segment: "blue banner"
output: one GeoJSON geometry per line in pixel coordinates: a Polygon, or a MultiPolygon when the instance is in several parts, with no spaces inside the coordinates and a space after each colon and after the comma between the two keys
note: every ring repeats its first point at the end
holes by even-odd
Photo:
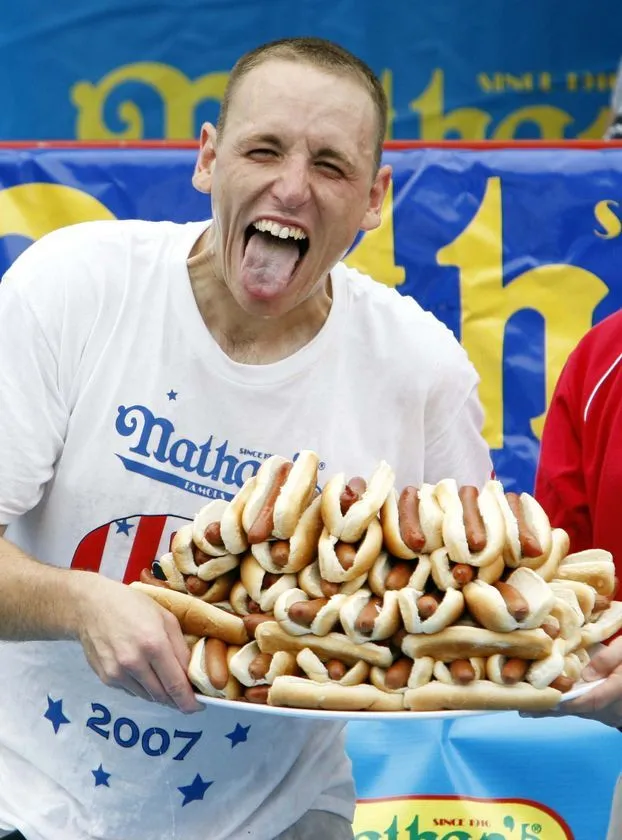
{"type": "MultiPolygon", "coordinates": [[[[381,227],[359,239],[347,257],[349,263],[418,300],[449,325],[462,342],[479,371],[486,418],[485,434],[492,448],[497,473],[507,488],[531,490],[544,413],[558,374],[569,351],[591,325],[622,305],[622,206],[622,148],[567,149],[470,149],[452,147],[385,151],[385,159],[395,170],[381,227]]],[[[577,719],[528,720],[510,713],[407,722],[349,723],[348,748],[353,761],[359,799],[355,823],[356,840],[592,840],[604,838],[614,782],[622,767],[619,732],[577,719]]],[[[40,149],[0,151],[0,275],[31,241],[60,226],[91,219],[124,218],[199,220],[210,216],[210,201],[190,186],[195,154],[188,149],[40,149]]]]}
{"type": "Polygon", "coordinates": [[[121,4],[106,0],[83,0],[79,3],[26,0],[2,5],[0,63],[0,136],[4,139],[189,139],[197,137],[202,120],[215,121],[228,73],[240,54],[266,41],[293,36],[318,36],[336,40],[368,62],[382,80],[392,106],[388,138],[424,139],[601,138],[605,129],[612,80],[621,52],[622,6],[614,0],[601,0],[597,7],[582,0],[554,0],[526,3],[521,0],[438,0],[428,3],[399,0],[386,4],[370,0],[307,0],[293,8],[288,0],[254,3],[241,0],[163,3],[141,0],[121,4]]]}

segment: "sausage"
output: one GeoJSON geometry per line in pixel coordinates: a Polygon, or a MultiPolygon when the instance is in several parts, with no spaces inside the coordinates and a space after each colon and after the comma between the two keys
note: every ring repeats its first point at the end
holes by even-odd
{"type": "Polygon", "coordinates": [[[600,612],[608,609],[611,603],[611,598],[603,595],[597,594],[595,600],[593,609],[593,613],[600,612]]]}
{"type": "Polygon", "coordinates": [[[338,541],[336,544],[334,550],[338,560],[344,570],[349,570],[353,565],[355,561],[357,551],[355,546],[351,544],[338,541]]]}
{"type": "Polygon", "coordinates": [[[209,681],[216,690],[220,690],[224,689],[229,679],[229,672],[227,660],[227,644],[222,640],[213,638],[209,638],[205,641],[203,662],[209,681]]]}
{"type": "Polygon", "coordinates": [[[382,599],[376,596],[372,596],[367,603],[361,610],[354,623],[354,627],[360,634],[369,635],[373,632],[374,626],[382,605],[382,599]]]}
{"type": "Polygon", "coordinates": [[[413,660],[407,657],[399,657],[387,670],[385,676],[385,683],[386,687],[392,690],[397,690],[406,687],[409,679],[413,664],[413,660]]]}
{"type": "Polygon", "coordinates": [[[411,551],[418,553],[423,549],[426,539],[421,526],[418,510],[419,504],[418,489],[413,486],[407,486],[402,491],[398,500],[398,514],[400,534],[403,541],[411,551]]]}
{"type": "Polygon", "coordinates": [[[459,488],[459,495],[463,509],[463,519],[468,546],[471,552],[479,552],[485,549],[487,541],[487,536],[484,522],[479,509],[478,502],[479,491],[476,487],[467,485],[459,488]]]}
{"type": "Polygon", "coordinates": [[[268,693],[271,687],[267,685],[257,685],[259,686],[248,687],[244,692],[244,699],[248,702],[260,704],[267,704],[268,698],[268,693]]]}
{"type": "Polygon", "coordinates": [[[550,683],[550,687],[558,690],[564,693],[570,690],[574,686],[574,682],[569,676],[560,675],[554,680],[550,683]]]}
{"type": "Polygon", "coordinates": [[[514,492],[507,492],[506,497],[511,510],[517,521],[519,533],[519,540],[523,556],[532,558],[540,556],[543,552],[542,547],[538,539],[528,526],[523,511],[520,496],[514,492]]]}
{"type": "Polygon", "coordinates": [[[296,623],[306,627],[310,628],[318,613],[328,602],[328,598],[318,598],[305,601],[296,601],[289,606],[288,613],[289,618],[296,623]]]}
{"type": "Polygon", "coordinates": [[[212,522],[205,528],[204,535],[206,541],[215,546],[219,546],[223,545],[220,522],[212,522]]]}
{"type": "Polygon", "coordinates": [[[515,620],[520,622],[526,618],[529,613],[529,605],[521,593],[513,586],[503,581],[498,581],[492,584],[500,593],[509,613],[515,620]]]}
{"type": "Polygon", "coordinates": [[[253,680],[258,680],[263,679],[270,669],[273,655],[268,653],[258,653],[251,661],[248,666],[248,673],[253,680]]]}
{"type": "Polygon", "coordinates": [[[279,466],[275,473],[273,481],[264,501],[263,505],[252,524],[247,534],[249,545],[265,542],[272,533],[274,526],[274,508],[281,489],[285,483],[290,472],[293,466],[292,462],[285,462],[279,466]]]}
{"type": "Polygon", "coordinates": [[[336,659],[330,659],[325,664],[330,680],[337,681],[343,678],[347,672],[348,668],[344,663],[336,659]]]}
{"type": "Polygon", "coordinates": [[[467,564],[459,563],[453,564],[452,573],[454,579],[458,585],[463,586],[471,582],[475,576],[475,572],[473,567],[467,564]]]}
{"type": "Polygon", "coordinates": [[[350,508],[359,500],[365,492],[367,487],[366,481],[362,478],[357,476],[352,478],[346,485],[340,496],[340,512],[344,516],[350,508]]]}
{"type": "Polygon", "coordinates": [[[341,585],[338,583],[330,582],[320,578],[320,589],[325,597],[329,598],[339,593],[341,585]]]}
{"type": "Polygon", "coordinates": [[[559,621],[553,616],[550,616],[542,623],[541,628],[550,638],[555,639],[559,637],[561,630],[559,621]]]}
{"type": "Polygon", "coordinates": [[[419,613],[419,617],[424,620],[432,616],[436,611],[440,603],[440,599],[435,594],[425,594],[418,599],[416,605],[419,613]]]}
{"type": "Polygon", "coordinates": [[[147,584],[158,586],[164,588],[171,589],[169,583],[165,580],[163,580],[155,575],[151,569],[145,569],[147,568],[141,570],[139,577],[140,582],[147,584]]]}
{"type": "Polygon", "coordinates": [[[506,660],[501,669],[501,677],[504,683],[509,685],[513,685],[523,680],[530,664],[531,663],[527,660],[516,658],[510,658],[506,660]]]}
{"type": "Polygon", "coordinates": [[[282,567],[286,565],[289,559],[290,549],[289,541],[284,540],[277,540],[270,544],[270,555],[273,563],[277,566],[282,567]]]}
{"type": "Polygon", "coordinates": [[[276,583],[277,583],[281,576],[279,574],[271,573],[265,573],[262,579],[261,588],[260,586],[261,591],[267,590],[276,583]]]}
{"type": "Polygon", "coordinates": [[[194,575],[187,575],[185,578],[185,583],[188,593],[194,596],[200,597],[206,594],[209,588],[210,584],[194,575]]]}
{"type": "Polygon", "coordinates": [[[466,685],[474,681],[476,677],[476,673],[474,668],[470,661],[466,659],[459,659],[451,662],[449,666],[449,670],[453,680],[460,685],[466,685]]]}
{"type": "Polygon", "coordinates": [[[397,562],[392,567],[385,579],[385,588],[388,590],[399,590],[407,586],[413,571],[412,566],[405,562],[397,562]]]}
{"type": "Polygon", "coordinates": [[[272,614],[254,613],[242,617],[242,620],[247,633],[250,638],[254,640],[257,627],[262,623],[266,621],[274,621],[274,617],[272,614]]]}

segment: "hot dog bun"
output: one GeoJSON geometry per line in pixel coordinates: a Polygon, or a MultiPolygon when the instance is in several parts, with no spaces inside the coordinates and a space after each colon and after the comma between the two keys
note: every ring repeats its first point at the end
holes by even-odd
{"type": "Polygon", "coordinates": [[[497,497],[505,525],[505,532],[504,559],[508,567],[513,568],[525,566],[535,569],[541,566],[549,556],[552,544],[552,532],[549,520],[544,510],[532,495],[521,493],[519,499],[521,517],[526,527],[537,540],[542,550],[540,554],[532,557],[524,554],[521,542],[521,525],[511,508],[507,497],[501,487],[497,497]]]}
{"type": "Polygon", "coordinates": [[[443,540],[442,534],[443,512],[436,499],[434,485],[424,484],[417,491],[417,513],[418,525],[424,538],[424,542],[419,551],[412,550],[404,541],[402,534],[402,524],[400,520],[399,507],[400,495],[395,487],[388,494],[380,511],[380,520],[382,525],[385,545],[389,553],[394,557],[404,559],[413,559],[420,554],[428,554],[442,546],[443,540]]]}
{"type": "Polygon", "coordinates": [[[296,659],[297,664],[307,678],[319,683],[323,683],[331,681],[345,686],[350,685],[358,685],[366,681],[370,672],[370,665],[361,659],[352,665],[344,665],[344,674],[337,679],[331,677],[330,670],[317,654],[308,648],[304,648],[297,654],[296,659]]]}
{"type": "MultiPolygon", "coordinates": [[[[215,687],[210,679],[208,672],[205,666],[205,648],[208,640],[202,637],[193,647],[188,668],[188,679],[204,696],[217,697],[230,700],[239,698],[242,693],[240,683],[230,672],[226,684],[221,688],[215,687]]],[[[231,657],[240,649],[232,645],[226,652],[226,667],[230,668],[231,657]]]]}
{"type": "Polygon", "coordinates": [[[285,573],[294,574],[299,572],[314,561],[317,556],[319,539],[323,528],[323,524],[321,516],[321,500],[319,495],[302,513],[293,531],[288,543],[268,541],[256,544],[251,547],[252,554],[259,563],[267,572],[281,574],[285,573]],[[283,563],[277,563],[274,558],[275,546],[285,550],[287,554],[287,561],[283,563]]]}
{"type": "Polygon", "coordinates": [[[299,677],[282,676],[275,679],[268,696],[268,704],[289,707],[346,711],[403,711],[402,694],[390,694],[380,691],[372,685],[366,684],[347,686],[332,682],[317,683],[311,680],[299,677]]]}
{"type": "Polygon", "coordinates": [[[431,656],[434,660],[451,661],[457,659],[467,659],[472,656],[489,656],[499,653],[513,657],[535,660],[544,658],[551,653],[553,641],[542,629],[526,630],[516,630],[509,633],[501,633],[474,626],[462,625],[453,625],[431,635],[406,635],[401,643],[404,653],[414,659],[423,656],[431,656]]]}
{"type": "Polygon", "coordinates": [[[353,665],[360,660],[366,661],[371,665],[390,666],[393,657],[388,647],[370,642],[360,645],[355,644],[344,634],[334,632],[321,637],[309,634],[296,636],[292,636],[284,631],[276,621],[267,621],[259,625],[256,632],[256,640],[262,652],[273,653],[279,650],[287,650],[297,652],[305,648],[309,648],[323,660],[338,659],[347,664],[353,665]]]}
{"type": "Polygon", "coordinates": [[[279,539],[290,539],[293,535],[301,517],[311,502],[316,491],[319,457],[314,451],[304,450],[299,453],[275,503],[274,512],[274,525],[273,536],[279,539]]]}
{"type": "Polygon", "coordinates": [[[292,652],[281,651],[268,655],[270,659],[268,667],[261,676],[253,676],[249,670],[261,654],[259,647],[255,641],[251,641],[236,651],[229,661],[230,672],[241,684],[247,687],[264,684],[271,684],[277,676],[296,674],[297,669],[296,658],[292,652]]]}
{"type": "Polygon", "coordinates": [[[463,590],[466,605],[471,613],[483,627],[499,632],[509,632],[516,629],[532,629],[541,625],[553,606],[555,598],[553,591],[537,573],[527,567],[521,567],[514,570],[507,579],[506,583],[526,603],[527,611],[523,618],[517,619],[512,615],[512,605],[505,594],[493,585],[477,580],[466,585],[463,590]]]}
{"type": "Polygon", "coordinates": [[[243,645],[249,640],[242,619],[215,606],[202,601],[193,596],[167,589],[138,582],[132,582],[130,587],[150,597],[176,617],[184,633],[198,636],[202,638],[207,637],[219,639],[233,645],[243,645]]]}
{"type": "Polygon", "coordinates": [[[330,582],[344,583],[367,573],[379,555],[382,547],[382,529],[377,519],[371,519],[359,544],[351,547],[353,553],[353,560],[349,568],[344,568],[339,559],[339,553],[345,545],[349,549],[351,544],[346,544],[335,536],[325,527],[321,534],[318,546],[318,558],[321,577],[330,582]]]}
{"type": "Polygon", "coordinates": [[[329,480],[322,491],[322,517],[329,535],[344,542],[354,543],[360,540],[372,520],[376,518],[393,484],[395,476],[393,470],[385,461],[381,461],[372,475],[365,491],[360,499],[354,503],[343,516],[341,509],[341,495],[346,486],[345,473],[339,473],[329,480]]]}
{"type": "Polygon", "coordinates": [[[435,485],[435,495],[443,512],[443,522],[442,526],[443,540],[452,561],[471,565],[478,567],[487,565],[495,560],[502,552],[505,539],[504,523],[498,499],[502,491],[499,482],[491,480],[487,482],[477,496],[477,507],[485,528],[486,544],[481,551],[470,551],[464,519],[464,511],[457,484],[454,479],[445,479],[435,485]]]}
{"type": "Polygon", "coordinates": [[[332,631],[339,620],[341,607],[349,598],[345,595],[335,595],[328,599],[324,598],[310,600],[306,593],[298,588],[292,588],[282,593],[276,600],[274,606],[274,617],[282,628],[288,633],[296,636],[310,634],[322,637],[332,631]],[[298,609],[301,621],[297,621],[295,617],[290,616],[291,608],[298,609]],[[316,607],[310,612],[304,608],[316,607]]]}
{"type": "Polygon", "coordinates": [[[511,710],[542,711],[556,707],[562,696],[561,692],[551,688],[537,689],[527,683],[518,683],[512,686],[498,685],[488,680],[480,680],[465,686],[434,681],[420,687],[406,691],[404,695],[404,705],[407,710],[419,711],[460,710],[464,709],[477,710],[511,710]]]}

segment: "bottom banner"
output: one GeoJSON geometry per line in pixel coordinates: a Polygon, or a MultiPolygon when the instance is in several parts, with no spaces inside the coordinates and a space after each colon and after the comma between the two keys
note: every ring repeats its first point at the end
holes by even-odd
{"type": "Polygon", "coordinates": [[[614,786],[622,768],[622,734],[606,726],[574,718],[526,719],[515,713],[492,713],[487,715],[438,720],[348,723],[348,750],[353,762],[358,800],[354,826],[355,840],[605,840],[614,786]]]}

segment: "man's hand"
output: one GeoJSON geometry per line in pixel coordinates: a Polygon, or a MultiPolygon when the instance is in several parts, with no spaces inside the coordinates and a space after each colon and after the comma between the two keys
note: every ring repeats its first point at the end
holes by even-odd
{"type": "Polygon", "coordinates": [[[76,631],[90,665],[98,676],[106,685],[121,688],[136,696],[175,707],[187,714],[204,708],[196,699],[187,675],[187,670],[190,654],[177,619],[147,596],[100,575],[85,573],[73,581],[79,590],[76,594],[76,631]]]}
{"type": "Polygon", "coordinates": [[[589,664],[583,671],[582,678],[589,682],[605,678],[605,682],[578,698],[563,704],[562,707],[565,713],[599,721],[613,727],[622,727],[622,637],[619,637],[609,645],[603,647],[594,655],[589,664]]]}

